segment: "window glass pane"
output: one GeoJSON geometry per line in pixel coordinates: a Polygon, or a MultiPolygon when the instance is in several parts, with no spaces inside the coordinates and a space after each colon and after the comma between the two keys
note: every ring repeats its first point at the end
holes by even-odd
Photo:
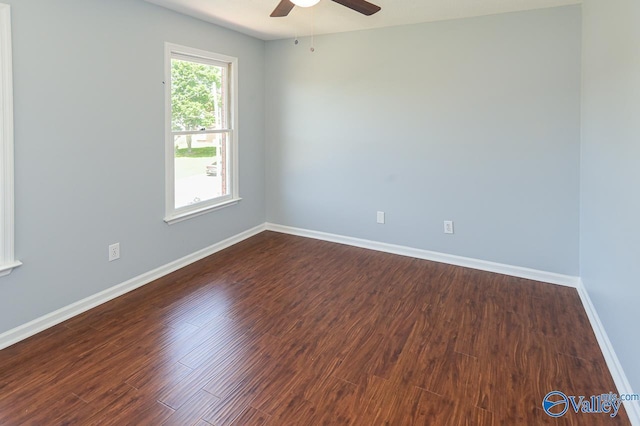
{"type": "Polygon", "coordinates": [[[175,160],[175,209],[204,202],[229,194],[230,183],[227,174],[229,161],[228,150],[228,142],[229,138],[227,133],[220,133],[216,134],[206,134],[178,135],[174,136],[175,160]]]}
{"type": "Polygon", "coordinates": [[[226,108],[226,67],[212,65],[182,60],[173,58],[171,62],[171,93],[172,131],[189,131],[211,129],[224,129],[227,123],[226,108]]]}

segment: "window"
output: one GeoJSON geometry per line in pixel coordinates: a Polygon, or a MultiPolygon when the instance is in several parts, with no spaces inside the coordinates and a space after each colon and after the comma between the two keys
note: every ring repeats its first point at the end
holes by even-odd
{"type": "Polygon", "coordinates": [[[237,59],[222,55],[167,43],[165,52],[166,70],[166,189],[166,222],[172,223],[238,202],[237,153],[237,59]]]}
{"type": "Polygon", "coordinates": [[[13,269],[22,264],[14,259],[14,225],[13,160],[13,97],[10,10],[10,6],[0,3],[0,136],[0,276],[8,275],[13,269]]]}

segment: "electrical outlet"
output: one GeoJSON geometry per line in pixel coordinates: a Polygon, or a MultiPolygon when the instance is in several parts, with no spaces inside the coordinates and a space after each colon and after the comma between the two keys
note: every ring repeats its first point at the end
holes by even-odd
{"type": "Polygon", "coordinates": [[[109,262],[116,260],[120,258],[120,248],[119,243],[114,243],[116,244],[109,245],[109,254],[108,258],[109,262]]]}
{"type": "Polygon", "coordinates": [[[454,228],[453,221],[444,221],[444,233],[447,234],[454,234],[454,228]]]}
{"type": "Polygon", "coordinates": [[[378,211],[377,214],[377,223],[380,224],[384,224],[385,222],[385,213],[381,211],[378,211]]]}

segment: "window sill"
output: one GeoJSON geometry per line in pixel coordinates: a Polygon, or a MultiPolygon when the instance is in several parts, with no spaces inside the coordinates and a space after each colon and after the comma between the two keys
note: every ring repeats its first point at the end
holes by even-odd
{"type": "Polygon", "coordinates": [[[22,265],[22,263],[18,261],[13,261],[13,262],[5,264],[0,265],[0,277],[8,275],[12,272],[13,269],[22,265]]]}
{"type": "Polygon", "coordinates": [[[204,207],[186,212],[182,212],[178,213],[165,217],[164,221],[170,225],[176,223],[195,217],[214,211],[234,205],[238,204],[243,198],[234,198],[221,203],[204,207]]]}

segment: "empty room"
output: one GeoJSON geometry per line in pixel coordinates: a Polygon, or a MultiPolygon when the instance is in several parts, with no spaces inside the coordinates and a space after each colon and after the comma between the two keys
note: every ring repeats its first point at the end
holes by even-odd
{"type": "Polygon", "coordinates": [[[640,425],[640,196],[640,2],[633,0],[0,0],[0,425],[640,425]]]}

